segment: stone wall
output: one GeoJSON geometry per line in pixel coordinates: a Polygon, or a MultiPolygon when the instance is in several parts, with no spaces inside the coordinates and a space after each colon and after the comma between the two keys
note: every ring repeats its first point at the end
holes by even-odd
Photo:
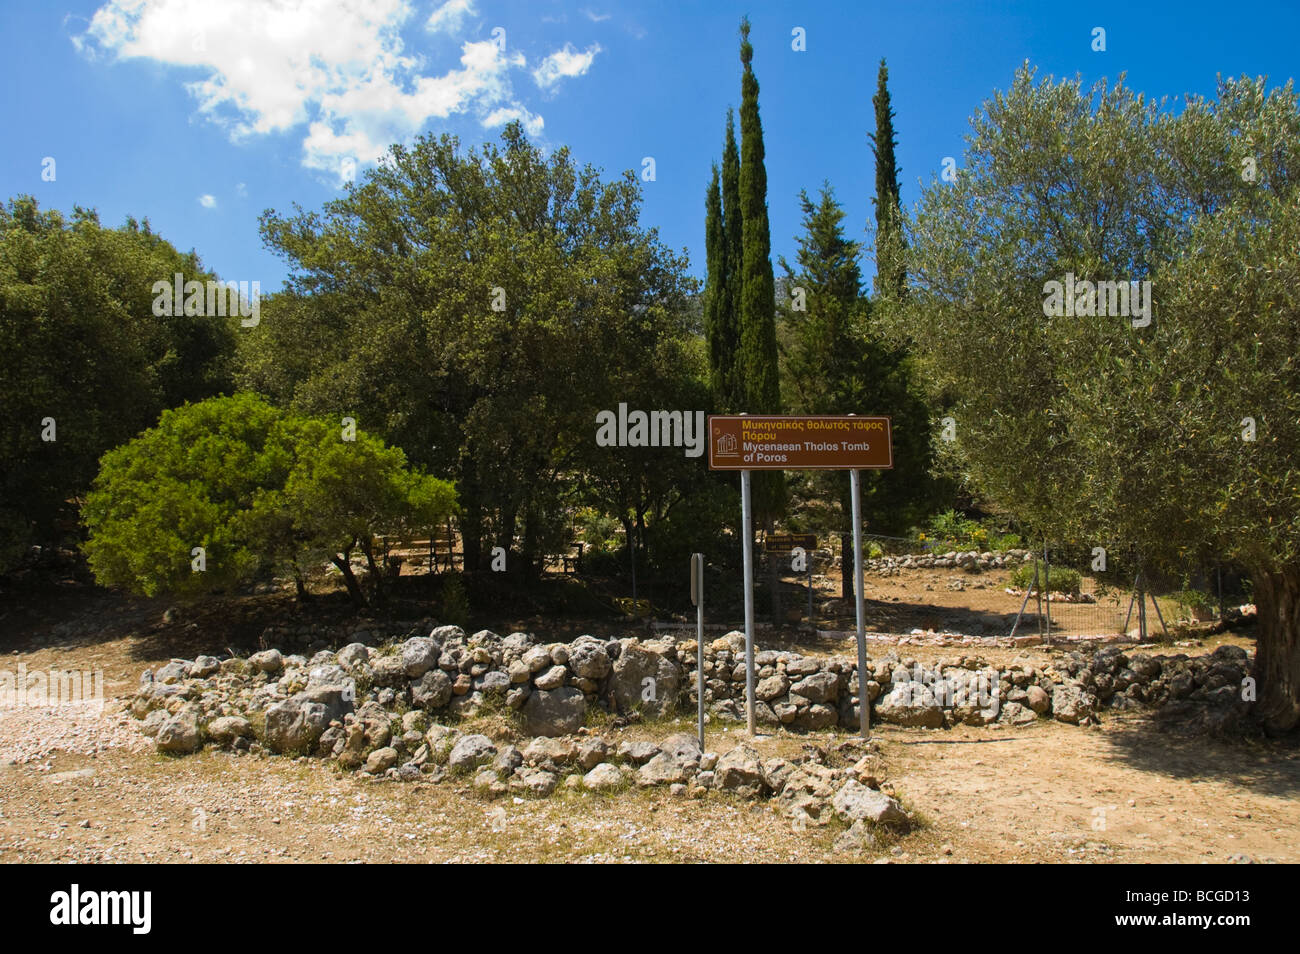
{"type": "Polygon", "coordinates": [[[1029,562],[1036,557],[1032,550],[1015,549],[1006,551],[993,552],[968,551],[926,552],[916,554],[896,555],[864,560],[864,570],[882,575],[896,575],[901,569],[924,568],[960,568],[972,573],[988,570],[1014,567],[1029,562]]]}
{"type": "MultiPolygon", "coordinates": [[[[587,635],[567,643],[545,643],[519,631],[503,637],[485,630],[469,635],[455,626],[439,626],[379,649],[355,641],[336,651],[319,650],[310,657],[270,649],[242,658],[175,660],[145,675],[129,707],[162,752],[194,752],[205,743],[338,758],[346,767],[357,768],[371,751],[393,744],[405,755],[420,745],[424,732],[404,727],[406,716],[416,712],[447,725],[490,709],[515,713],[524,735],[546,737],[572,735],[588,722],[591,711],[652,718],[695,711],[695,642],[673,638],[605,640],[587,635]]],[[[1208,657],[1153,656],[1107,648],[1091,656],[1070,652],[1048,667],[1019,658],[1000,671],[972,654],[926,666],[893,653],[868,662],[867,687],[875,721],[922,728],[999,723],[1021,727],[1041,718],[1086,725],[1107,707],[1119,710],[1177,702],[1237,704],[1250,660],[1242,649],[1224,645],[1208,657]]],[[[756,653],[756,712],[761,726],[802,731],[857,727],[858,675],[853,657],[815,657],[769,650],[756,653]]],[[[745,693],[744,637],[736,631],[705,645],[705,704],[713,723],[743,720],[745,693]]]]}

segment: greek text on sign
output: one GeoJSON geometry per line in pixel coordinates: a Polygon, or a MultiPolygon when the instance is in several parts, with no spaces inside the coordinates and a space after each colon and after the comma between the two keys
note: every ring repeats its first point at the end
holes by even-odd
{"type": "Polygon", "coordinates": [[[768,534],[764,541],[764,547],[767,552],[782,553],[790,553],[796,548],[801,548],[805,550],[814,550],[817,546],[817,539],[815,534],[768,534]]]}
{"type": "Polygon", "coordinates": [[[718,470],[892,469],[891,421],[888,416],[779,416],[715,415],[709,417],[709,467],[718,470]]]}

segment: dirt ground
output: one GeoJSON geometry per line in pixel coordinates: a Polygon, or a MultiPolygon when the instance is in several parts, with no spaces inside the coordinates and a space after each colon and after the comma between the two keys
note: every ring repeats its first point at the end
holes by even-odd
{"type": "MultiPolygon", "coordinates": [[[[1022,729],[992,727],[926,731],[882,726],[875,731],[894,791],[924,824],[873,851],[834,851],[838,826],[798,830],[768,802],[748,803],[714,792],[698,802],[657,790],[598,795],[559,791],[549,799],[488,799],[461,782],[399,784],[344,775],[325,762],[207,751],[181,760],[157,755],[112,700],[101,714],[68,708],[0,710],[0,861],[531,861],[1144,862],[1300,861],[1300,752],[1293,743],[1193,739],[1161,730],[1147,715],[1105,715],[1101,726],[1089,729],[1044,722],[1022,729]]],[[[103,669],[109,698],[130,692],[141,672],[172,657],[223,649],[234,638],[190,617],[162,626],[163,602],[129,600],[73,587],[33,607],[10,605],[0,618],[17,650],[0,657],[1,669],[103,669]],[[90,616],[104,622],[91,634],[61,622],[90,616]]],[[[950,573],[938,571],[912,579],[889,578],[912,588],[900,595],[937,600],[965,597],[942,586],[950,573]]],[[[848,734],[777,735],[757,740],[763,753],[791,754],[812,741],[831,746],[848,734]]],[[[1056,649],[978,650],[995,667],[1020,657],[1049,662],[1056,649]]],[[[691,723],[630,726],[607,736],[658,739],[691,723]]],[[[710,725],[707,747],[722,753],[743,737],[735,726],[710,725]]],[[[899,658],[952,659],[971,649],[903,646],[899,658]]],[[[1251,647],[1248,638],[1226,635],[1167,652],[1207,653],[1221,640],[1251,647]]],[[[852,652],[851,642],[791,640],[815,652],[852,652]]],[[[883,588],[868,595],[884,604],[892,594],[883,588]]],[[[957,607],[938,605],[932,612],[950,616],[957,607]]],[[[618,636],[613,626],[590,630],[618,636]]]]}

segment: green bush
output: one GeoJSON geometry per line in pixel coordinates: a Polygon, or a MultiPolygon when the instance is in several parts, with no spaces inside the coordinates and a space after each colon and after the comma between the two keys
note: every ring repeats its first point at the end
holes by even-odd
{"type": "Polygon", "coordinates": [[[303,417],[273,408],[257,396],[245,393],[186,405],[163,413],[157,426],[105,454],[82,514],[89,535],[83,549],[98,583],[145,595],[197,596],[247,582],[276,567],[299,568],[329,560],[343,573],[352,599],[360,605],[365,599],[349,561],[355,549],[375,561],[374,536],[412,535],[439,525],[457,508],[454,486],[408,467],[404,453],[361,431],[344,441],[336,421],[303,417]]]}
{"type": "Polygon", "coordinates": [[[1180,606],[1190,611],[1206,612],[1214,608],[1217,604],[1214,596],[1202,591],[1191,589],[1185,589],[1174,593],[1170,595],[1180,606]]]}
{"type": "Polygon", "coordinates": [[[441,590],[441,604],[442,622],[448,625],[454,625],[463,627],[468,624],[470,612],[470,604],[463,580],[460,574],[449,575],[444,581],[441,590]]]}
{"type": "Polygon", "coordinates": [[[676,502],[661,519],[654,522],[647,528],[646,547],[650,565],[659,574],[679,574],[685,573],[691,555],[696,552],[704,553],[708,562],[716,564],[726,559],[726,553],[718,544],[725,539],[724,529],[732,523],[738,509],[734,492],[721,482],[700,482],[693,493],[676,502]]]}
{"type": "Polygon", "coordinates": [[[1024,548],[1022,538],[1016,533],[1004,533],[990,532],[987,549],[994,552],[1003,552],[1009,550],[1024,548]]]}
{"type": "Polygon", "coordinates": [[[1018,534],[1007,532],[997,518],[989,517],[979,521],[965,516],[954,510],[949,510],[931,518],[924,530],[913,531],[914,538],[925,548],[934,552],[942,552],[946,550],[996,552],[1023,548],[1023,542],[1018,534]]]}
{"type": "MultiPolygon", "coordinates": [[[[1051,566],[1049,572],[1048,591],[1073,594],[1079,593],[1082,580],[1081,574],[1075,570],[1065,567],[1051,566]]],[[[1021,565],[1012,573],[1011,583],[1015,588],[1026,589],[1033,585],[1036,569],[1041,582],[1043,571],[1041,561],[1021,565]]]]}
{"type": "Polygon", "coordinates": [[[617,519],[592,507],[583,507],[577,514],[574,521],[579,538],[585,545],[585,554],[608,553],[615,552],[622,547],[621,525],[617,519]]]}
{"type": "Polygon", "coordinates": [[[986,518],[981,522],[960,514],[953,509],[934,516],[923,530],[915,534],[918,542],[932,551],[956,550],[1001,551],[1021,548],[1021,539],[1017,534],[1003,532],[995,518],[986,518]]]}

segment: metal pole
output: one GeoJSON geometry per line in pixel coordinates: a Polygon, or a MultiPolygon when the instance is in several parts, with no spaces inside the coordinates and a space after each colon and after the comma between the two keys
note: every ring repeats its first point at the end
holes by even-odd
{"type": "Polygon", "coordinates": [[[1043,599],[1043,585],[1040,579],[1039,572],[1040,562],[1035,557],[1034,564],[1035,568],[1033,585],[1036,598],[1037,624],[1037,631],[1039,636],[1043,636],[1043,620],[1044,616],[1043,599]]]}
{"type": "Polygon", "coordinates": [[[1123,635],[1127,636],[1128,632],[1128,625],[1132,618],[1132,614],[1137,595],[1138,587],[1140,580],[1140,571],[1136,576],[1133,584],[1130,601],[1123,628],[1123,635]]]}
{"type": "Polygon", "coordinates": [[[704,626],[703,569],[703,554],[696,553],[692,558],[692,596],[696,599],[697,613],[697,690],[698,712],[698,734],[701,750],[704,751],[704,676],[703,672],[704,654],[703,648],[704,626]]]}
{"type": "Polygon", "coordinates": [[[1037,582],[1037,571],[1035,571],[1034,581],[1026,591],[1019,611],[1010,633],[1010,637],[1014,637],[1025,610],[1031,593],[1037,582]]]}
{"type": "Polygon", "coordinates": [[[1050,593],[1050,565],[1048,555],[1048,545],[1046,539],[1044,541],[1044,577],[1043,588],[1045,592],[1044,598],[1046,610],[1046,639],[1050,644],[1051,636],[1050,593]]]}
{"type": "Polygon", "coordinates": [[[1140,575],[1138,596],[1139,602],[1139,616],[1140,638],[1144,643],[1148,637],[1147,619],[1146,610],[1146,598],[1145,581],[1144,577],[1140,575]]]}
{"type": "Polygon", "coordinates": [[[746,657],[746,699],[748,731],[751,737],[756,734],[755,703],[753,572],[753,548],[751,490],[751,470],[741,470],[744,597],[746,657]]]}
{"type": "Polygon", "coordinates": [[[807,578],[808,600],[808,620],[810,626],[815,626],[813,615],[813,599],[812,576],[812,569],[811,556],[806,554],[807,566],[806,564],[807,578]]]}
{"type": "Polygon", "coordinates": [[[1158,604],[1158,600],[1155,594],[1151,595],[1152,604],[1156,612],[1156,614],[1161,624],[1163,633],[1166,640],[1170,637],[1161,611],[1158,604]]]}
{"type": "Polygon", "coordinates": [[[860,504],[860,476],[858,470],[850,470],[853,530],[855,604],[859,689],[860,729],[863,740],[868,738],[870,725],[869,706],[870,708],[866,655],[864,620],[864,570],[862,558],[860,504]]]}

